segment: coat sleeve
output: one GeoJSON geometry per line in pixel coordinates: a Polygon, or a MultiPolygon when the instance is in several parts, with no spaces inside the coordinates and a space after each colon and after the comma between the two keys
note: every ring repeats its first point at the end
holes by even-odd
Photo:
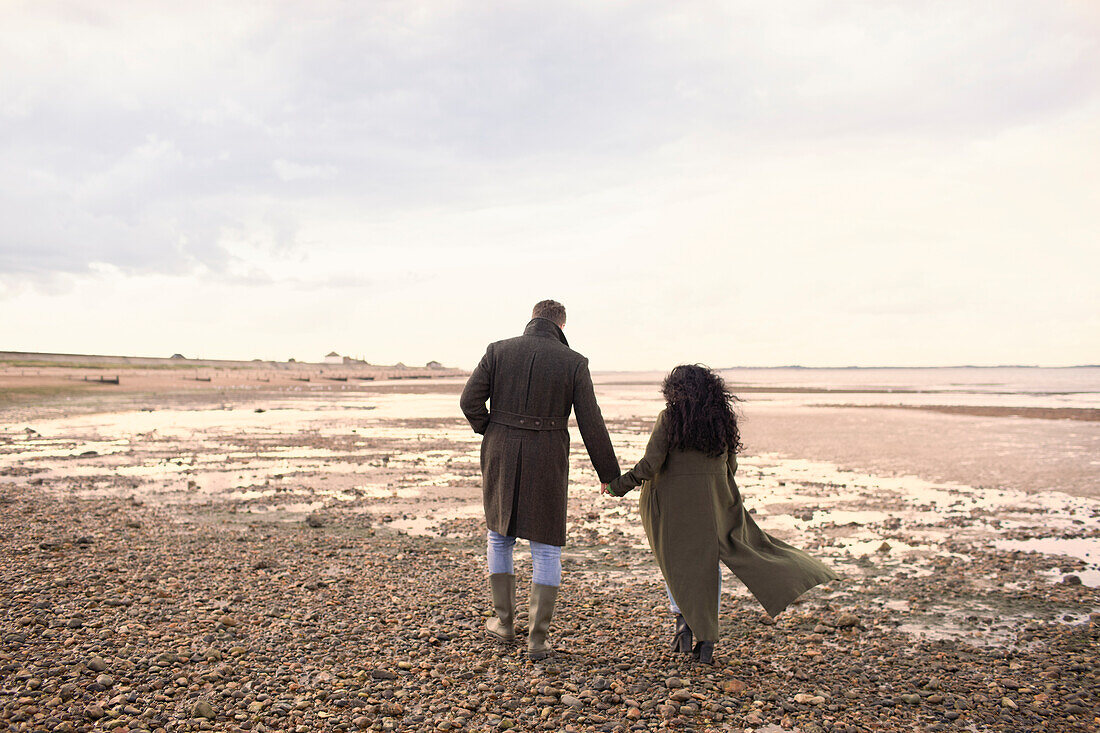
{"type": "Polygon", "coordinates": [[[494,358],[491,344],[485,354],[467,381],[460,398],[460,407],[475,433],[484,434],[489,424],[489,412],[485,402],[490,398],[492,390],[492,379],[494,358]]]}
{"type": "Polygon", "coordinates": [[[658,416],[652,432],[643,458],[637,463],[635,467],[612,482],[609,488],[612,493],[618,496],[622,496],[646,481],[652,480],[665,461],[668,451],[668,434],[664,410],[658,416]]]}
{"type": "Polygon", "coordinates": [[[736,453],[732,448],[727,454],[727,480],[730,488],[735,496],[739,496],[739,489],[736,482],[735,477],[738,465],[736,453]]]}
{"type": "Polygon", "coordinates": [[[587,358],[578,366],[574,376],[573,406],[580,432],[587,451],[601,482],[606,483],[620,475],[620,468],[601,412],[596,400],[587,358]]]}

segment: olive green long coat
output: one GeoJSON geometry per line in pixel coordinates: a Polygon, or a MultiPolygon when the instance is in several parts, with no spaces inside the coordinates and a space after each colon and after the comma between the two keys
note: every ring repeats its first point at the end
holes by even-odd
{"type": "Polygon", "coordinates": [[[488,528],[499,533],[558,546],[565,545],[570,439],[567,420],[573,410],[583,441],[600,480],[607,483],[621,472],[595,396],[587,359],[569,347],[563,332],[550,319],[536,318],[529,322],[521,336],[489,344],[486,353],[467,381],[460,400],[461,409],[475,432],[483,435],[481,458],[484,509],[488,528]]]}
{"type": "Polygon", "coordinates": [[[719,561],[726,565],[747,587],[771,616],[777,615],[806,590],[839,577],[819,561],[762,531],[744,506],[734,478],[737,465],[735,453],[730,452],[714,458],[697,451],[669,450],[669,438],[664,410],[659,414],[643,458],[634,468],[612,482],[609,490],[620,496],[641,484],[640,511],[648,539],[665,579],[689,627],[698,639],[713,641],[718,639],[719,561]]]}

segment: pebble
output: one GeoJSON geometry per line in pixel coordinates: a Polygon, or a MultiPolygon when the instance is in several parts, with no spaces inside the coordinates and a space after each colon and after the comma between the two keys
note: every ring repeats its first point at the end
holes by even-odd
{"type": "Polygon", "coordinates": [[[215,712],[211,703],[205,699],[201,699],[196,701],[192,709],[192,717],[196,718],[213,719],[215,716],[215,712]]]}
{"type": "Polygon", "coordinates": [[[861,624],[860,618],[856,615],[849,612],[838,614],[834,622],[834,626],[838,628],[850,628],[860,626],[861,624]]]}

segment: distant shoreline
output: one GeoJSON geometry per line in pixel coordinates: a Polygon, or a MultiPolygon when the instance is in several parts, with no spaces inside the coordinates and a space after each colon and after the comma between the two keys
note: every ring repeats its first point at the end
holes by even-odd
{"type": "Polygon", "coordinates": [[[896,409],[928,411],[948,414],[981,417],[1015,417],[1052,420],[1072,420],[1090,422],[1100,422],[1100,409],[1090,408],[1059,407],[993,406],[950,405],[863,404],[827,404],[814,407],[871,409],[896,409]]]}

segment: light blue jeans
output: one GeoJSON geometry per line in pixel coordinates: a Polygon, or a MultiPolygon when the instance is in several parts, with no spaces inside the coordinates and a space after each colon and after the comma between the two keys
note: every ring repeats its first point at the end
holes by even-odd
{"type": "MultiPolygon", "coordinates": [[[[677,615],[681,613],[681,610],[673,597],[670,589],[666,581],[665,588],[669,601],[671,613],[677,615]]],[[[721,571],[721,567],[719,567],[718,584],[718,601],[719,613],[721,606],[722,576],[721,571]]]]}
{"type": "MultiPolygon", "coordinates": [[[[533,568],[532,575],[532,582],[540,585],[561,586],[561,547],[530,541],[533,568]]],[[[513,551],[517,538],[500,534],[490,529],[488,533],[487,552],[488,567],[491,574],[502,573],[514,574],[513,551]]]]}

